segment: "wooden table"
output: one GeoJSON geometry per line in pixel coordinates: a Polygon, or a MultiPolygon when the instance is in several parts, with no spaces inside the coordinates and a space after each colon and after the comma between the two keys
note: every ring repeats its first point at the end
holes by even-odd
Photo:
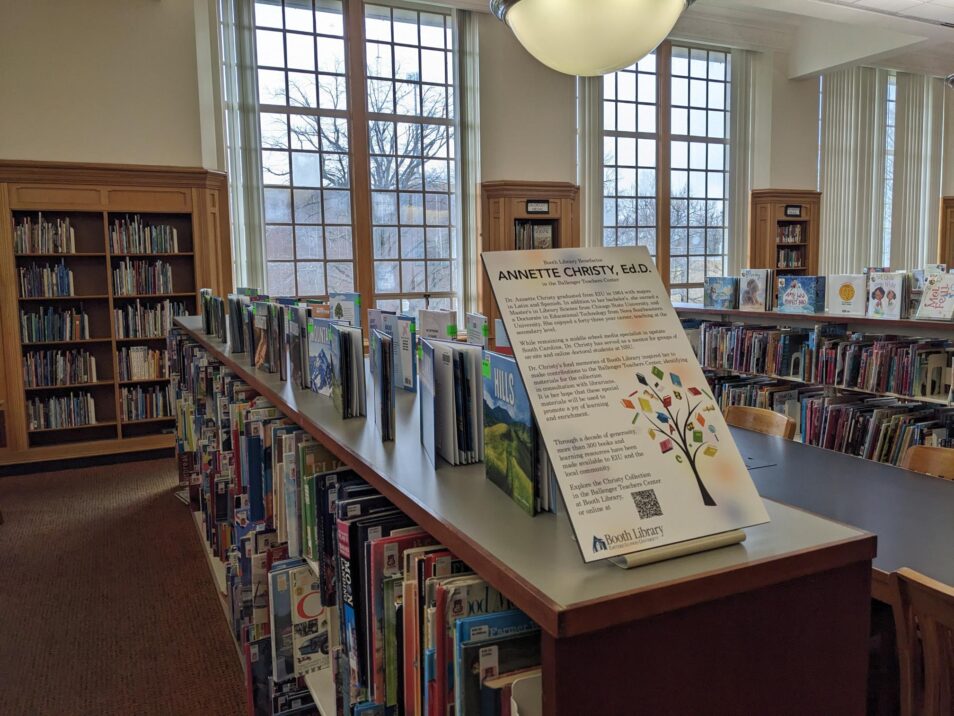
{"type": "Polygon", "coordinates": [[[567,517],[545,514],[530,518],[485,478],[483,465],[456,467],[430,465],[420,445],[417,395],[398,394],[395,443],[383,443],[369,419],[340,420],[329,398],[295,388],[275,375],[249,367],[246,354],[232,356],[227,346],[202,333],[198,316],[175,320],[212,355],[266,397],[540,624],[545,714],[770,713],[778,715],[816,713],[864,714],[870,598],[870,572],[876,537],[861,530],[767,500],[771,523],[747,529],[747,540],[741,544],[626,571],[605,563],[584,564],[567,517]]]}
{"type": "Polygon", "coordinates": [[[890,604],[887,577],[894,570],[906,566],[948,584],[954,584],[954,481],[945,480],[836,452],[732,427],[732,433],[741,453],[751,465],[759,465],[749,471],[761,495],[876,534],[878,538],[878,553],[873,563],[872,594],[877,600],[890,604]]]}

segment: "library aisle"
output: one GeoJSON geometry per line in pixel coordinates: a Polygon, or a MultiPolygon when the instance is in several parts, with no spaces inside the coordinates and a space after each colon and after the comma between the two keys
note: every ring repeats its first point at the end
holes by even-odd
{"type": "Polygon", "coordinates": [[[0,714],[138,714],[230,716],[246,712],[242,674],[221,608],[210,585],[209,566],[199,546],[191,513],[174,495],[176,463],[165,459],[0,478],[0,505],[5,521],[0,527],[0,635],[24,637],[0,652],[0,714]]]}

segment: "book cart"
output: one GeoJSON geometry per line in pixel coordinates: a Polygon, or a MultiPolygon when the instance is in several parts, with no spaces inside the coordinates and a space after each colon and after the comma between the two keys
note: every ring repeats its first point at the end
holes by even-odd
{"type": "MultiPolygon", "coordinates": [[[[875,553],[875,536],[768,500],[771,523],[749,529],[743,544],[626,571],[604,562],[584,565],[565,514],[530,517],[484,477],[484,465],[432,467],[420,446],[417,395],[398,395],[396,441],[385,444],[367,420],[340,420],[329,399],[280,380],[279,376],[249,367],[245,353],[233,357],[227,345],[203,333],[200,316],[177,318],[175,323],[207,352],[272,403],[525,612],[541,627],[544,714],[764,713],[864,713],[872,558],[875,553]]],[[[324,715],[333,714],[334,686],[326,670],[308,681],[324,715]]]]}

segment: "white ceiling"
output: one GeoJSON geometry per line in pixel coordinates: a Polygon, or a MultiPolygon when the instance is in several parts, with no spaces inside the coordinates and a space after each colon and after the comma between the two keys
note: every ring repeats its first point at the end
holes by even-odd
{"type": "Polygon", "coordinates": [[[954,0],[822,0],[829,4],[844,5],[903,18],[908,18],[927,21],[934,23],[948,23],[954,26],[954,0]]]}

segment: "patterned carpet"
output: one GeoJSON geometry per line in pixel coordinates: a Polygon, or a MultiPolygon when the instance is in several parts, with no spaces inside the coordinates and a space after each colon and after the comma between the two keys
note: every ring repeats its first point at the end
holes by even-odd
{"type": "Polygon", "coordinates": [[[235,716],[246,712],[242,672],[189,509],[173,496],[177,468],[173,459],[0,478],[0,507],[5,521],[0,527],[0,715],[177,715],[235,716]]]}

